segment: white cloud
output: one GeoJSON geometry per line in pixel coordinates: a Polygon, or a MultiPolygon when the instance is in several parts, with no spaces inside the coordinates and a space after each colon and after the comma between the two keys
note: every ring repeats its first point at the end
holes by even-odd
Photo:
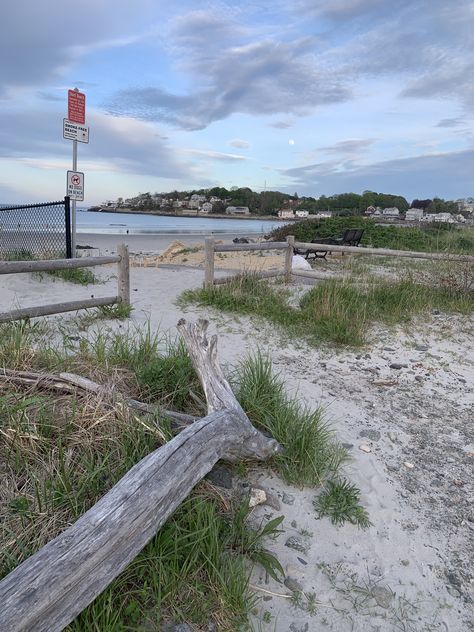
{"type": "Polygon", "coordinates": [[[240,139],[234,139],[230,141],[229,142],[230,145],[237,148],[246,149],[250,148],[251,144],[248,141],[240,139]]]}

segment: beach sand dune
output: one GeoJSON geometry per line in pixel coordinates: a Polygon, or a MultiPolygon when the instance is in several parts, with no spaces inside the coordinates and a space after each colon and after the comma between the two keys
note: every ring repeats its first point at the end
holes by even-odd
{"type": "MultiPolygon", "coordinates": [[[[316,490],[295,488],[284,484],[271,470],[249,468],[250,482],[265,489],[274,502],[255,508],[253,516],[258,525],[283,514],[283,534],[267,546],[281,559],[287,577],[295,581],[286,585],[277,584],[256,566],[250,581],[259,595],[267,598],[257,608],[254,619],[270,632],[329,630],[340,632],[358,631],[465,632],[472,630],[473,570],[473,521],[474,439],[472,426],[474,367],[472,339],[473,319],[438,314],[409,329],[374,327],[371,345],[361,351],[308,346],[300,341],[293,343],[266,322],[204,308],[178,308],[176,301],[182,291],[202,285],[203,271],[191,268],[133,267],[131,271],[132,321],[175,334],[177,321],[183,316],[191,321],[203,316],[211,320],[211,332],[219,334],[219,355],[223,366],[228,367],[259,348],[268,353],[289,390],[311,407],[323,406],[326,417],[352,456],[347,475],[360,489],[373,526],[364,532],[349,524],[336,528],[326,519],[317,520],[313,506],[316,490]],[[302,588],[296,598],[287,585],[302,588]],[[402,369],[389,368],[396,361],[402,369]]],[[[3,309],[115,294],[116,265],[95,269],[103,283],[84,287],[48,277],[25,274],[1,276],[0,283],[3,309]]],[[[127,328],[127,321],[98,321],[91,328],[127,328]]],[[[74,314],[51,317],[61,326],[76,327],[74,314]]]]}

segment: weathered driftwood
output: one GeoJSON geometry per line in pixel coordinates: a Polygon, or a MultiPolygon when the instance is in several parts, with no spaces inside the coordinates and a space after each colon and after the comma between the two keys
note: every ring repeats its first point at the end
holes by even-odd
{"type": "Polygon", "coordinates": [[[112,404],[118,402],[142,413],[154,416],[163,416],[172,419],[171,429],[178,432],[198,419],[198,417],[168,410],[156,405],[149,404],[130,398],[119,391],[113,386],[99,384],[87,378],[72,373],[62,372],[56,375],[43,372],[22,371],[0,368],[0,386],[3,382],[61,392],[72,393],[81,390],[99,395],[112,404]]]}
{"type": "Polygon", "coordinates": [[[236,399],[218,364],[216,354],[217,337],[206,338],[207,322],[201,320],[195,325],[188,325],[182,319],[178,325],[204,389],[209,415],[190,426],[169,442],[139,462],[95,505],[73,525],[20,565],[0,583],[0,630],[11,632],[59,632],[103,591],[108,585],[134,558],[195,486],[221,458],[235,460],[248,458],[267,459],[280,450],[277,442],[263,435],[252,426],[236,399]]]}

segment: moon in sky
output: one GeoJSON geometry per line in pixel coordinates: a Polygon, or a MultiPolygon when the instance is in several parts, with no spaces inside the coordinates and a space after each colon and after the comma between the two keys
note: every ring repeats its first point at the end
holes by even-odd
{"type": "Polygon", "coordinates": [[[288,141],[289,145],[294,145],[295,143],[296,142],[292,139],[291,139],[288,141]]]}

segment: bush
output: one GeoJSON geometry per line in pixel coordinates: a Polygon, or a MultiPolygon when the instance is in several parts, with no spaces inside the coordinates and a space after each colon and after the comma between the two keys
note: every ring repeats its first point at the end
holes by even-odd
{"type": "Polygon", "coordinates": [[[361,244],[364,246],[426,252],[446,251],[450,252],[469,253],[474,253],[474,231],[466,229],[460,230],[450,225],[442,224],[422,228],[378,225],[375,220],[362,217],[336,217],[324,219],[310,219],[282,226],[274,230],[270,235],[270,239],[277,241],[284,241],[287,235],[294,235],[297,241],[309,242],[318,237],[334,237],[341,236],[346,229],[361,228],[365,230],[361,244]]]}

